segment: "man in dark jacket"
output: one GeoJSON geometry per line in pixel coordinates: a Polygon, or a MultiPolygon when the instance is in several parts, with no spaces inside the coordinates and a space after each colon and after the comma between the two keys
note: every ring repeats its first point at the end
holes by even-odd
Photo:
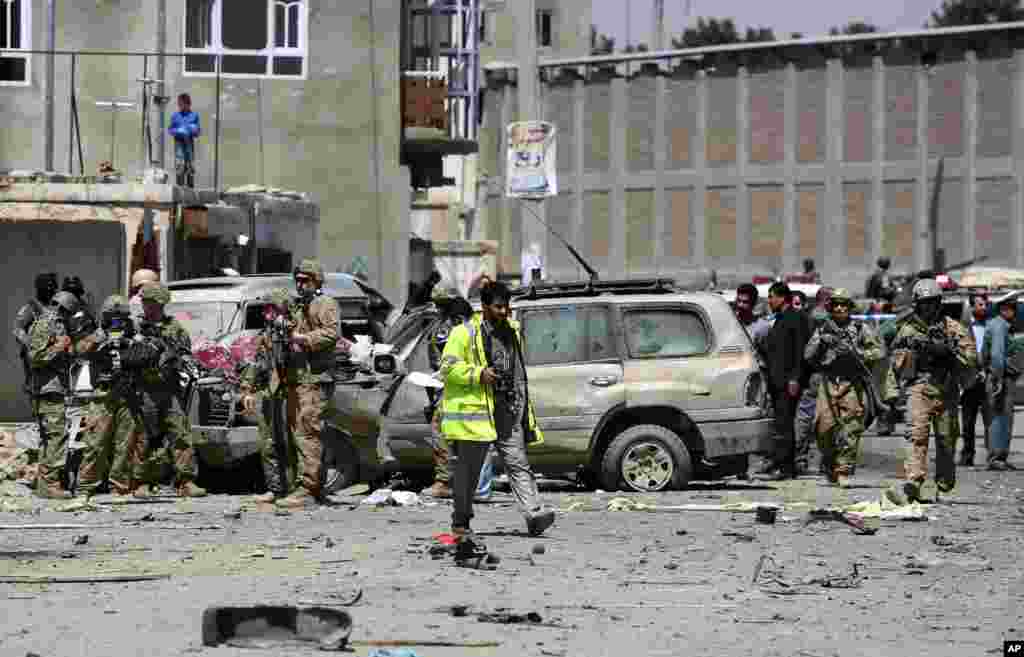
{"type": "Polygon", "coordinates": [[[780,479],[794,477],[795,415],[802,388],[808,385],[808,374],[805,370],[803,356],[805,347],[810,335],[810,325],[805,315],[790,306],[791,293],[787,285],[777,281],[770,287],[768,301],[771,310],[775,315],[775,321],[765,340],[765,352],[768,363],[770,389],[774,405],[777,437],[776,447],[764,474],[771,474],[780,479]]]}

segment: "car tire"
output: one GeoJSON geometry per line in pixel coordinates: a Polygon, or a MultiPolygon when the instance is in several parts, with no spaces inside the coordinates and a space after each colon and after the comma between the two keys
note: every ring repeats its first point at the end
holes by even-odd
{"type": "Polygon", "coordinates": [[[660,425],[637,425],[627,429],[614,438],[604,453],[601,463],[601,481],[606,490],[619,490],[641,492],[653,492],[683,488],[693,477],[693,463],[688,449],[678,434],[660,425]]]}
{"type": "Polygon", "coordinates": [[[359,473],[359,465],[358,452],[348,439],[342,436],[335,434],[324,438],[323,475],[323,495],[330,495],[358,483],[359,473]]]}

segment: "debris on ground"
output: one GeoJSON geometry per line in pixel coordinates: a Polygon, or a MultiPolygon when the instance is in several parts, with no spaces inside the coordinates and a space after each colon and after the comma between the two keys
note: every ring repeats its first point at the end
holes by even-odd
{"type": "Polygon", "coordinates": [[[909,556],[904,565],[908,572],[915,572],[922,573],[925,569],[949,566],[963,569],[967,572],[980,572],[991,571],[993,567],[988,559],[982,558],[951,556],[943,556],[927,552],[922,552],[909,556]]]}
{"type": "Polygon", "coordinates": [[[774,503],[756,502],[739,502],[720,504],[691,504],[663,506],[622,497],[618,497],[608,501],[607,511],[637,511],[660,512],[711,511],[738,513],[757,513],[761,510],[771,509],[777,511],[782,509],[782,505],[774,503]]]}
{"type": "Polygon", "coordinates": [[[150,581],[170,579],[170,574],[138,575],[113,575],[77,576],[33,576],[29,575],[19,576],[0,576],[0,583],[9,584],[45,584],[78,583],[92,584],[99,583],[117,583],[150,581]]]}
{"type": "Polygon", "coordinates": [[[865,535],[872,535],[878,532],[879,517],[866,517],[858,513],[849,512],[833,509],[814,509],[809,511],[803,525],[805,527],[815,522],[830,521],[836,521],[848,525],[856,534],[865,535]]]}
{"type": "Polygon", "coordinates": [[[926,507],[917,501],[901,506],[894,504],[883,496],[880,500],[872,502],[862,502],[842,507],[841,510],[848,513],[856,513],[865,518],[878,518],[882,520],[913,521],[925,521],[930,520],[926,513],[926,507]]]}
{"type": "Polygon", "coordinates": [[[89,539],[89,534],[82,534],[81,535],[77,535],[73,537],[73,545],[79,546],[87,544],[89,539]]]}
{"type": "Polygon", "coordinates": [[[492,613],[481,612],[477,616],[477,621],[482,622],[501,624],[537,624],[543,622],[541,615],[532,611],[525,614],[517,614],[503,609],[499,609],[492,613]]]}
{"type": "MultiPolygon", "coordinates": [[[[300,604],[311,607],[324,606],[331,606],[329,607],[342,606],[346,607],[355,605],[363,598],[363,590],[359,587],[354,593],[349,595],[347,599],[342,599],[336,602],[332,601],[321,601],[317,602],[311,601],[300,601],[300,604]]],[[[341,598],[340,594],[336,593],[329,593],[322,596],[329,599],[332,598],[341,598]]]]}
{"type": "Polygon", "coordinates": [[[346,611],[325,607],[254,606],[250,607],[209,607],[204,611],[202,621],[202,639],[205,646],[229,645],[234,647],[251,648],[278,649],[289,646],[307,646],[311,643],[317,644],[321,650],[340,650],[345,647],[352,629],[352,619],[346,611]]]}
{"type": "Polygon", "coordinates": [[[419,657],[416,652],[409,648],[398,648],[394,649],[380,648],[374,648],[368,655],[368,657],[419,657]]]}
{"type": "Polygon", "coordinates": [[[852,564],[851,571],[847,574],[808,578],[797,581],[791,581],[784,576],[783,570],[772,557],[763,554],[755,567],[752,583],[759,586],[760,590],[765,593],[777,595],[789,595],[812,594],[816,593],[818,588],[841,588],[846,589],[859,588],[863,579],[856,562],[852,564]]]}
{"type": "Polygon", "coordinates": [[[422,501],[417,493],[410,491],[397,491],[386,488],[375,491],[361,502],[362,505],[373,506],[397,506],[408,507],[421,505],[422,501]]]}
{"type": "Polygon", "coordinates": [[[727,537],[735,538],[738,542],[752,542],[756,540],[756,535],[741,532],[729,531],[722,532],[722,536],[727,537]]]}

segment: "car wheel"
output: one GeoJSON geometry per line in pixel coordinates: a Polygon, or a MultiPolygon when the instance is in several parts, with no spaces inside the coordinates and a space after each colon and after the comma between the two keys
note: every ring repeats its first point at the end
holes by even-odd
{"type": "Polygon", "coordinates": [[[324,478],[323,495],[330,495],[346,488],[358,482],[359,468],[358,453],[347,438],[335,435],[324,441],[324,478]]]}
{"type": "Polygon", "coordinates": [[[625,430],[612,441],[605,452],[602,461],[602,483],[607,490],[621,490],[643,492],[652,492],[682,488],[691,480],[693,467],[689,451],[678,434],[664,427],[656,425],[638,425],[625,430]]]}

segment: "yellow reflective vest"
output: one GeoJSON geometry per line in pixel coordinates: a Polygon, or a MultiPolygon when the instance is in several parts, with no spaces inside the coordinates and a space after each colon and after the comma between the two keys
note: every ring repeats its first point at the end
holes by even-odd
{"type": "MultiPolygon", "coordinates": [[[[440,375],[445,384],[441,408],[441,431],[445,439],[485,442],[493,442],[497,436],[493,419],[494,403],[492,389],[480,382],[481,373],[487,366],[483,336],[482,316],[477,312],[470,320],[452,329],[441,358],[440,375]]],[[[527,412],[529,431],[523,433],[527,444],[534,445],[543,443],[543,437],[537,425],[527,386],[527,412]]],[[[510,324],[520,345],[517,349],[518,356],[522,358],[518,323],[510,320],[510,324]]]]}

